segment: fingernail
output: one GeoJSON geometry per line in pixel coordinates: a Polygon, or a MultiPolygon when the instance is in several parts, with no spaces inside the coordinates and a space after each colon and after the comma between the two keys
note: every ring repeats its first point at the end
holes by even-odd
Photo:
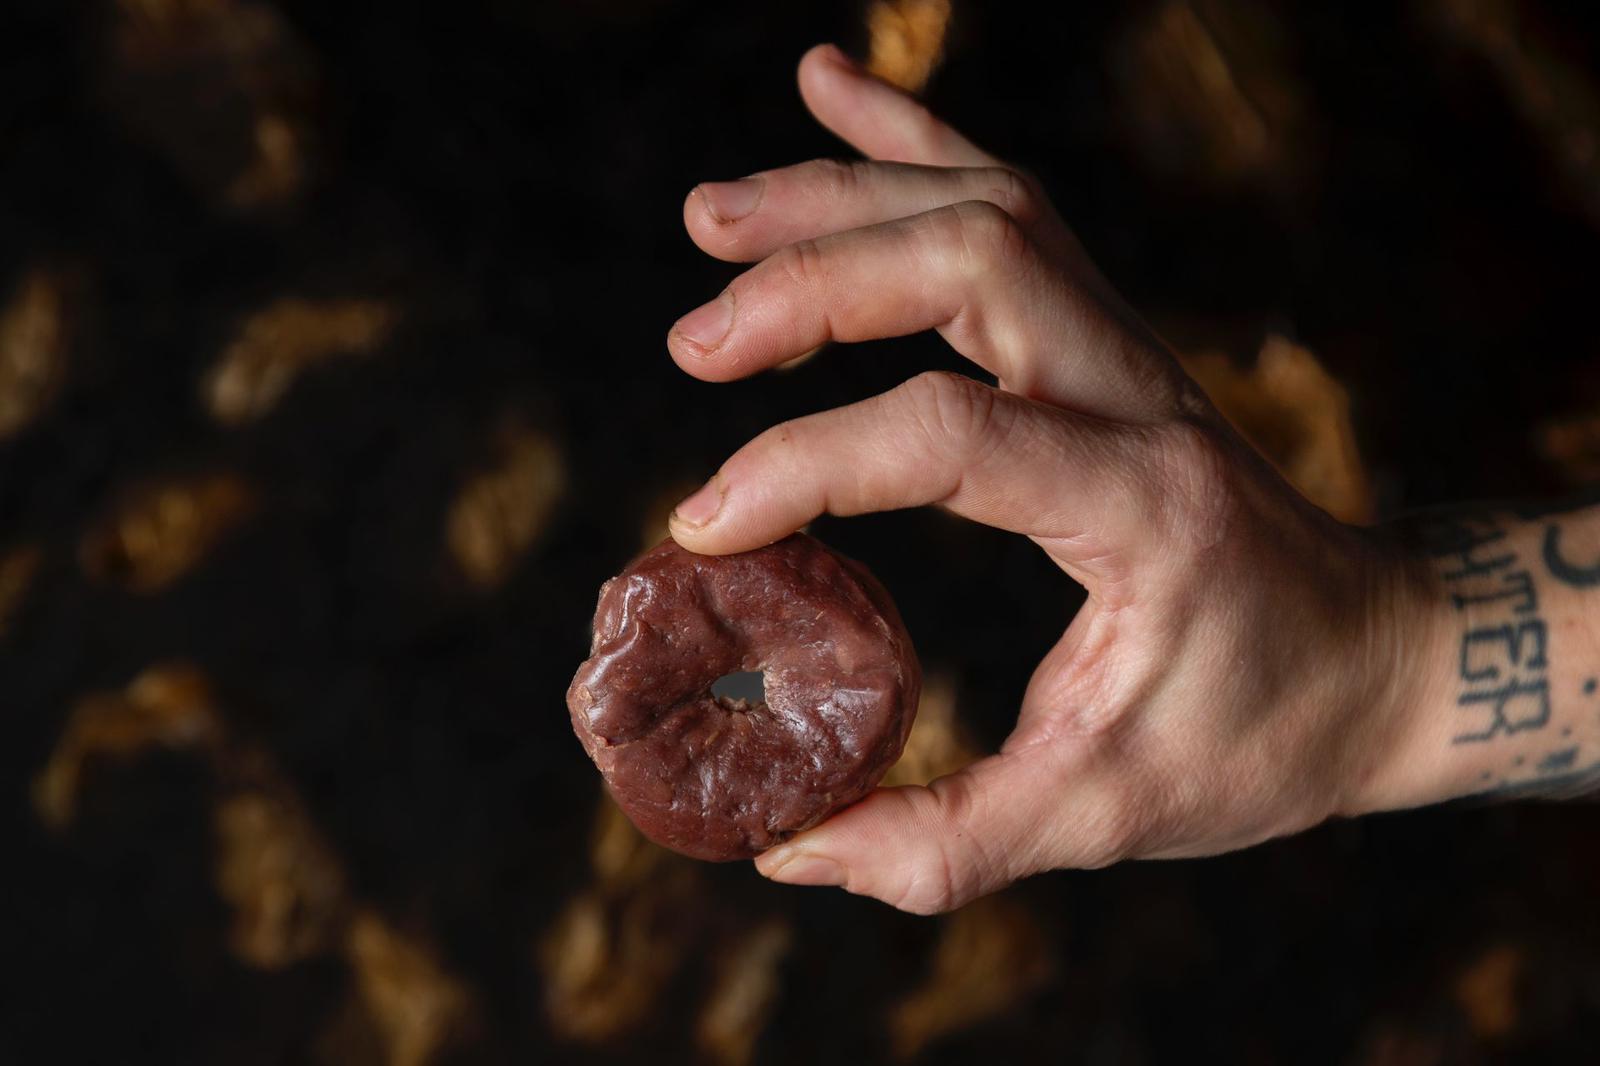
{"type": "Polygon", "coordinates": [[[716,299],[687,314],[676,323],[675,330],[699,347],[705,349],[714,349],[728,333],[732,321],[733,311],[731,294],[725,291],[716,299]]]}
{"type": "Polygon", "coordinates": [[[811,854],[798,854],[789,859],[780,858],[770,869],[761,871],[768,879],[787,884],[811,886],[840,886],[846,882],[846,872],[839,863],[825,857],[811,854]]]}
{"type": "Polygon", "coordinates": [[[720,508],[722,501],[722,493],[719,479],[714,476],[711,480],[677,506],[673,512],[673,516],[685,525],[694,528],[702,527],[713,518],[720,508]]]}
{"type": "Polygon", "coordinates": [[[738,221],[753,213],[759,204],[764,192],[764,178],[750,177],[735,181],[701,183],[699,189],[709,211],[715,220],[722,223],[738,221]]]}

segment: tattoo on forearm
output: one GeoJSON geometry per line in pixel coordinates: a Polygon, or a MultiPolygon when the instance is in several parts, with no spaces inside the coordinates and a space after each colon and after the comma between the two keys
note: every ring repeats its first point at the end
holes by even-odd
{"type": "Polygon", "coordinates": [[[1462,688],[1456,703],[1463,711],[1462,726],[1452,739],[1457,744],[1490,741],[1500,736],[1541,729],[1549,722],[1551,710],[1548,671],[1548,627],[1540,615],[1537,591],[1531,574],[1508,544],[1506,531],[1486,518],[1463,518],[1430,527],[1427,548],[1436,561],[1454,608],[1469,619],[1460,641],[1458,670],[1462,688]]]}
{"type": "Polygon", "coordinates": [[[1539,587],[1542,581],[1576,589],[1600,588],[1600,560],[1575,557],[1563,542],[1563,520],[1573,516],[1568,508],[1516,507],[1436,518],[1420,527],[1424,547],[1434,560],[1453,607],[1462,620],[1457,667],[1460,686],[1456,702],[1462,713],[1461,726],[1451,740],[1458,745],[1500,741],[1493,750],[1503,750],[1507,738],[1522,737],[1502,771],[1483,770],[1480,796],[1499,798],[1574,798],[1600,792],[1600,758],[1576,741],[1570,722],[1600,715],[1600,678],[1587,675],[1572,693],[1552,691],[1550,628],[1540,610],[1539,587]],[[1538,558],[1524,563],[1498,515],[1545,522],[1538,558]],[[1537,745],[1548,735],[1548,751],[1528,750],[1528,740],[1537,745]]]}

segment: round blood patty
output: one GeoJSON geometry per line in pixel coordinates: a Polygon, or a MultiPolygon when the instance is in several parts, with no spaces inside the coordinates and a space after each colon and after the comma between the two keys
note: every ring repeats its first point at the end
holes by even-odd
{"type": "Polygon", "coordinates": [[[726,557],[693,554],[669,539],[645,554],[601,588],[590,657],[578,670],[566,697],[574,728],[617,802],[642,833],[659,843],[702,860],[750,858],[866,795],[899,756],[913,722],[921,676],[911,641],[885,589],[859,564],[838,555],[807,535],[795,534],[773,545],[726,557]],[[753,704],[712,695],[712,684],[725,675],[742,671],[763,671],[766,702],[753,704]]]}

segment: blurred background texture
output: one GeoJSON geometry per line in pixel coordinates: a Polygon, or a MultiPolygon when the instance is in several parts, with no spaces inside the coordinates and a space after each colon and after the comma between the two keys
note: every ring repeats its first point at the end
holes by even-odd
{"type": "MultiPolygon", "coordinates": [[[[807,118],[793,84],[795,61],[813,42],[838,40],[994,151],[1038,173],[1091,252],[1250,438],[1311,498],[1351,522],[1467,497],[1552,497],[1600,479],[1600,20],[1592,6],[1506,0],[1417,0],[1368,6],[1210,0],[1044,5],[926,0],[743,4],[653,0],[499,0],[373,5],[306,0],[8,0],[0,14],[0,729],[5,911],[0,920],[0,1059],[8,1063],[976,1063],[1343,1063],[1377,1066],[1593,1060],[1600,1019],[1600,856],[1592,806],[1428,810],[1337,824],[1229,857],[1043,876],[941,918],[917,919],[842,893],[765,884],[748,864],[700,865],[646,844],[605,799],[562,704],[602,580],[663,534],[666,510],[740,444],[775,421],[860,398],[959,359],[929,336],[832,351],[749,382],[709,386],[677,372],[664,351],[667,327],[733,276],[687,241],[679,208],[692,185],[847,150],[807,118]]],[[[923,511],[817,523],[820,536],[871,566],[897,597],[930,676],[915,735],[893,781],[928,781],[1000,743],[1029,674],[1082,597],[1029,542],[923,511]]]]}

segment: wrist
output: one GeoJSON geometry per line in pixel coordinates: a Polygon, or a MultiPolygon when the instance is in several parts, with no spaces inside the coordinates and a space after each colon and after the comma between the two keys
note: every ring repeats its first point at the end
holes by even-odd
{"type": "Polygon", "coordinates": [[[1427,555],[1391,529],[1370,531],[1365,653],[1349,740],[1355,750],[1348,759],[1350,777],[1337,814],[1352,816],[1422,805],[1449,797],[1448,740],[1439,739],[1448,729],[1445,710],[1450,700],[1450,679],[1442,665],[1448,662],[1451,622],[1436,570],[1427,555]]]}

